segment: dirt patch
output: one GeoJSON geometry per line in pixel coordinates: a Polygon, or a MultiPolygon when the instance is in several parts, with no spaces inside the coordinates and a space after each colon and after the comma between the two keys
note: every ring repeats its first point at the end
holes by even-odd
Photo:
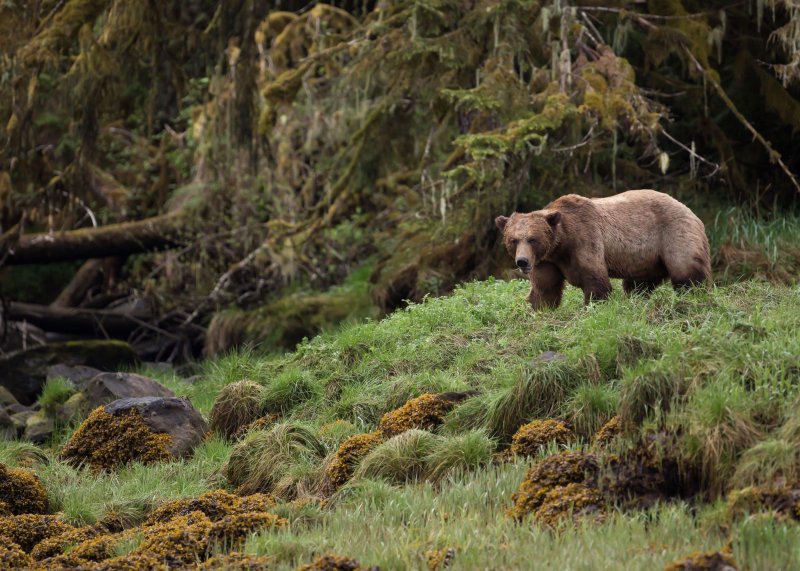
{"type": "Polygon", "coordinates": [[[75,465],[86,465],[94,471],[113,471],[116,467],[133,462],[140,462],[146,464],[167,461],[173,457],[168,450],[171,440],[169,435],[161,433],[153,433],[141,417],[140,413],[134,408],[117,415],[112,415],[106,412],[104,407],[97,407],[78,428],[62,450],[61,458],[75,465]]]}
{"type": "Polygon", "coordinates": [[[618,454],[609,454],[604,457],[599,486],[609,500],[626,509],[642,509],[650,507],[657,502],[677,498],[689,499],[700,493],[700,481],[697,469],[680,463],[670,451],[675,450],[675,444],[670,436],[663,433],[653,433],[645,436],[634,446],[618,454]]]}

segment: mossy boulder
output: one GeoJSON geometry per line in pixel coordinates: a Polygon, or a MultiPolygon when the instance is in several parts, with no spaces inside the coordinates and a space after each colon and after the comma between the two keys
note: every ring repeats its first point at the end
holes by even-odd
{"type": "Polygon", "coordinates": [[[22,550],[20,546],[0,535],[0,569],[22,569],[30,567],[34,562],[32,558],[22,550]]]}
{"type": "Polygon", "coordinates": [[[446,414],[471,393],[451,393],[435,394],[427,393],[408,401],[401,407],[383,415],[379,423],[378,430],[384,438],[389,438],[411,429],[419,429],[428,430],[439,426],[443,421],[446,414]]]}
{"type": "Polygon", "coordinates": [[[325,473],[328,487],[331,488],[326,492],[331,492],[345,484],[353,474],[359,461],[382,442],[384,438],[380,432],[376,432],[355,435],[344,440],[330,462],[326,467],[325,473]]]}
{"type": "Polygon", "coordinates": [[[379,571],[379,567],[362,567],[357,560],[348,557],[331,554],[326,554],[318,557],[308,564],[303,565],[299,567],[299,571],[379,571]]]}
{"type": "Polygon", "coordinates": [[[554,489],[572,484],[582,484],[592,487],[597,478],[598,470],[598,462],[594,455],[581,452],[566,451],[561,453],[549,456],[538,462],[531,467],[519,488],[512,496],[513,506],[508,510],[508,514],[518,520],[524,519],[527,515],[537,511],[544,503],[554,489]]]}
{"type": "Polygon", "coordinates": [[[702,553],[697,553],[671,563],[664,567],[664,571],[738,571],[739,568],[732,554],[727,550],[702,553]]]}
{"type": "Polygon", "coordinates": [[[188,515],[193,512],[200,512],[206,515],[212,522],[216,522],[228,516],[233,515],[252,512],[266,512],[276,504],[275,498],[268,494],[258,493],[247,496],[239,496],[221,489],[208,491],[196,498],[189,498],[169,501],[160,505],[150,514],[145,522],[144,526],[154,525],[171,519],[175,517],[188,515]]]}
{"type": "Polygon", "coordinates": [[[575,439],[575,434],[566,425],[563,421],[551,419],[545,420],[536,420],[522,426],[512,438],[511,453],[523,456],[535,456],[550,443],[561,445],[566,444],[575,439]]]}
{"type": "Polygon", "coordinates": [[[603,446],[608,444],[621,434],[621,425],[619,416],[614,416],[598,430],[594,437],[594,444],[596,445],[603,446]]]}
{"type": "Polygon", "coordinates": [[[22,468],[10,468],[0,463],[0,501],[8,512],[13,515],[28,514],[42,514],[47,511],[48,503],[46,490],[38,476],[22,468]]]}
{"type": "Polygon", "coordinates": [[[192,405],[188,399],[181,397],[142,397],[117,400],[105,406],[106,412],[113,415],[125,414],[135,409],[153,434],[169,434],[168,452],[175,457],[185,457],[191,455],[193,450],[206,436],[208,432],[208,427],[202,416],[192,405]]]}
{"type": "Polygon", "coordinates": [[[24,552],[29,553],[41,541],[61,534],[72,528],[58,515],[34,514],[21,514],[0,518],[0,529],[3,535],[19,546],[24,552]]]}
{"type": "Polygon", "coordinates": [[[136,461],[146,464],[168,460],[172,457],[167,448],[170,444],[170,435],[162,433],[153,433],[137,409],[133,408],[124,413],[114,415],[106,411],[104,407],[99,407],[83,422],[63,448],[61,458],[75,465],[85,465],[95,471],[110,471],[119,466],[136,461]]]}
{"type": "Polygon", "coordinates": [[[538,523],[554,528],[566,521],[576,522],[587,517],[593,517],[595,521],[601,521],[603,517],[605,508],[605,501],[600,491],[593,487],[578,483],[571,483],[564,486],[556,486],[546,493],[539,508],[534,512],[534,520],[538,523]]]}
{"type": "Polygon", "coordinates": [[[158,560],[166,562],[171,567],[177,567],[181,565],[190,565],[203,558],[208,549],[210,532],[213,525],[210,519],[201,512],[193,512],[186,516],[178,516],[166,522],[154,525],[144,530],[144,537],[141,544],[133,553],[154,555],[158,560]]]}
{"type": "Polygon", "coordinates": [[[13,353],[0,359],[0,385],[6,388],[21,404],[30,405],[36,401],[46,380],[48,368],[59,363],[70,366],[84,365],[107,371],[127,367],[138,362],[138,358],[134,350],[125,342],[113,340],[90,340],[88,341],[72,341],[45,345],[13,353]]]}

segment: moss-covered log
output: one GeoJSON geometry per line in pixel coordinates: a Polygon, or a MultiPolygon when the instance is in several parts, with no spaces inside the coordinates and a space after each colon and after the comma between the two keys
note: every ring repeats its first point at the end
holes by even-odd
{"type": "Polygon", "coordinates": [[[127,255],[173,247],[187,240],[190,236],[184,231],[185,217],[180,213],[171,213],[134,222],[126,222],[94,228],[87,228],[58,233],[49,233],[22,235],[14,245],[10,246],[4,265],[12,265],[62,261],[127,255]]]}
{"type": "Polygon", "coordinates": [[[103,310],[47,306],[27,303],[11,302],[8,306],[6,317],[9,321],[26,321],[48,331],[75,334],[88,334],[103,337],[115,337],[126,338],[132,332],[143,325],[144,320],[148,319],[148,315],[134,315],[103,310]]]}

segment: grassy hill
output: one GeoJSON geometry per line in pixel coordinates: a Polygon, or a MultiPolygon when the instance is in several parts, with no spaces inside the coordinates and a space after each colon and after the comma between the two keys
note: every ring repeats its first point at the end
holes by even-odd
{"type": "Polygon", "coordinates": [[[212,436],[187,461],[153,465],[130,465],[111,475],[78,470],[57,459],[58,450],[73,428],[67,426],[45,451],[22,443],[0,443],[0,462],[31,467],[43,480],[53,511],[63,511],[70,524],[86,524],[114,517],[133,527],[161,502],[233,485],[274,494],[278,501],[273,512],[289,519],[289,526],[250,536],[243,550],[273,556],[276,569],[291,569],[323,553],[339,553],[385,569],[425,569],[432,551],[454,549],[453,569],[543,568],[578,569],[654,569],[697,551],[717,551],[728,544],[741,569],[800,568],[795,506],[768,502],[768,493],[787,493],[800,474],[800,403],[800,288],[752,281],[680,295],[662,286],[650,298],[624,296],[617,285],[611,300],[584,308],[580,291],[570,288],[560,309],[534,314],[525,303],[526,281],[491,281],[463,284],[450,297],[425,300],[378,322],[350,324],[301,344],[294,353],[266,357],[247,350],[204,364],[201,375],[191,380],[153,370],[148,371],[207,414],[223,389],[236,411],[244,410],[229,386],[246,378],[256,383],[251,416],[269,419],[236,442],[212,436]],[[506,513],[530,466],[565,449],[590,454],[601,464],[633,457],[655,440],[659,451],[654,473],[644,474],[650,495],[634,494],[606,503],[601,517],[567,518],[553,528],[527,515],[519,522],[506,513]],[[436,427],[386,437],[353,467],[353,477],[343,487],[323,493],[326,474],[338,448],[348,437],[376,430],[383,415],[426,393],[459,393],[460,400],[436,427]],[[545,446],[532,458],[504,453],[518,428],[531,420],[562,419],[575,436],[567,444],[545,446]],[[615,416],[623,430],[609,445],[599,445],[593,434],[615,416]],[[747,494],[757,499],[742,509],[740,499],[747,494]],[[748,515],[763,508],[769,515],[748,515]]]}

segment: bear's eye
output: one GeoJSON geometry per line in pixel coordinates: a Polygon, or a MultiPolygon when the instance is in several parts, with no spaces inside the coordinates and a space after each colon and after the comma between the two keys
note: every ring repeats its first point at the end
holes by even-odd
{"type": "Polygon", "coordinates": [[[539,241],[535,238],[530,238],[529,240],[528,238],[528,243],[532,245],[534,245],[539,241]]]}

